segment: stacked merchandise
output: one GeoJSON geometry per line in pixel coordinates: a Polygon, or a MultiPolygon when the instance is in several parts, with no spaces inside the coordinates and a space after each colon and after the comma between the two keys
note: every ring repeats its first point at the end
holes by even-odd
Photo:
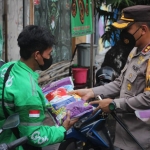
{"type": "Polygon", "coordinates": [[[42,90],[45,96],[46,104],[47,107],[50,114],[57,125],[61,125],[66,118],[66,115],[67,111],[70,111],[71,119],[75,118],[79,118],[87,114],[87,115],[92,113],[93,111],[93,106],[90,105],[86,102],[82,100],[80,96],[76,95],[69,95],[68,92],[72,91],[74,87],[74,85],[71,77],[67,77],[62,79],[51,83],[42,88],[42,90]]]}

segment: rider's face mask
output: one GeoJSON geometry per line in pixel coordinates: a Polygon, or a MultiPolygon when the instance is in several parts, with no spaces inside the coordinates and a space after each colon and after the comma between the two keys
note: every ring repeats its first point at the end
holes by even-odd
{"type": "Polygon", "coordinates": [[[140,39],[142,35],[138,38],[136,39],[135,40],[134,35],[138,32],[141,27],[139,27],[133,34],[129,33],[126,29],[123,29],[120,34],[120,39],[123,45],[130,48],[131,49],[133,49],[135,47],[136,41],[140,39]]]}
{"type": "Polygon", "coordinates": [[[43,59],[44,65],[40,65],[38,62],[37,60],[37,62],[39,66],[39,68],[43,71],[47,69],[52,65],[52,62],[53,60],[51,55],[49,59],[43,58],[43,56],[41,55],[43,59]]]}

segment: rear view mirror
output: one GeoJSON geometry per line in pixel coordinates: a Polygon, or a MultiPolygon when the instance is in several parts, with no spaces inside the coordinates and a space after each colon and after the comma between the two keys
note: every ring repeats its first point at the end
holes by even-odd
{"type": "Polygon", "coordinates": [[[14,128],[18,126],[20,122],[19,115],[20,114],[12,114],[14,115],[10,115],[6,120],[2,127],[2,131],[3,130],[14,128]]]}

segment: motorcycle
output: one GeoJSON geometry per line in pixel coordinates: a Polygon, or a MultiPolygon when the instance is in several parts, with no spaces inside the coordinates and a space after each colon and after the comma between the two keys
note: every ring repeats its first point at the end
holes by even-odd
{"type": "Polygon", "coordinates": [[[66,141],[65,141],[62,143],[60,145],[58,150],[97,150],[107,150],[111,147],[113,147],[113,145],[111,141],[109,133],[105,125],[106,119],[108,116],[109,115],[105,114],[100,110],[93,115],[86,115],[81,118],[78,122],[74,124],[74,127],[68,130],[66,134],[66,141]]]}
{"type": "MultiPolygon", "coordinates": [[[[109,131],[106,127],[106,121],[108,117],[108,114],[103,113],[101,110],[98,110],[94,115],[88,114],[87,114],[81,117],[78,122],[74,124],[73,128],[69,129],[66,134],[66,141],[65,141],[62,143],[60,145],[58,150],[81,150],[79,149],[86,150],[114,150],[114,148],[112,142],[112,138],[109,131]]],[[[114,80],[118,75],[111,67],[107,66],[106,66],[99,69],[96,74],[96,84],[95,86],[103,85],[108,83],[114,80]]],[[[98,97],[97,95],[96,99],[100,99],[99,95],[98,97]]]]}
{"type": "MultiPolygon", "coordinates": [[[[61,143],[58,150],[116,150],[113,145],[112,138],[109,131],[106,126],[106,121],[109,115],[101,111],[103,110],[98,110],[94,115],[90,114],[86,114],[79,119],[78,122],[75,123],[73,127],[66,132],[66,134],[65,141],[61,143]]],[[[97,80],[96,78],[97,84],[95,85],[103,85],[109,83],[109,82],[114,80],[118,75],[111,67],[106,67],[108,66],[101,68],[97,74],[97,80]]],[[[124,129],[133,139],[139,146],[142,150],[144,150],[143,148],[135,138],[126,127],[122,122],[117,116],[115,113],[116,112],[111,112],[111,115],[124,129]]],[[[103,96],[104,95],[99,95],[95,98],[101,100],[102,100],[103,96]]]]}
{"type": "MultiPolygon", "coordinates": [[[[116,149],[114,148],[109,131],[106,127],[106,125],[105,123],[108,116],[108,114],[102,112],[102,110],[98,110],[94,115],[87,115],[80,118],[78,122],[74,124],[73,128],[72,128],[67,131],[65,141],[61,143],[58,150],[118,150],[118,148],[116,149]]],[[[115,113],[116,112],[111,112],[111,114],[113,117],[122,127],[130,136],[137,144],[141,149],[141,150],[145,150],[144,149],[136,139],[130,132],[123,123],[117,116],[115,113]]]]}
{"type": "MultiPolygon", "coordinates": [[[[19,116],[18,114],[12,114],[14,115],[10,115],[6,120],[0,130],[0,135],[4,130],[13,129],[11,128],[16,128],[19,124],[20,123],[19,116]]],[[[20,138],[8,144],[5,143],[1,144],[0,145],[0,150],[11,150],[21,145],[22,145],[27,142],[27,138],[26,136],[21,138],[20,138]]]]}

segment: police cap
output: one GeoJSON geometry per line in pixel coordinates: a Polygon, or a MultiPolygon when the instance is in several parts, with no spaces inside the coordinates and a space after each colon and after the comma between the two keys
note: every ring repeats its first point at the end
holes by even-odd
{"type": "Polygon", "coordinates": [[[120,20],[117,20],[119,21],[113,23],[112,25],[117,28],[122,29],[127,27],[131,24],[135,22],[150,22],[150,6],[146,5],[136,5],[134,6],[128,7],[123,9],[122,12],[120,20]]]}

